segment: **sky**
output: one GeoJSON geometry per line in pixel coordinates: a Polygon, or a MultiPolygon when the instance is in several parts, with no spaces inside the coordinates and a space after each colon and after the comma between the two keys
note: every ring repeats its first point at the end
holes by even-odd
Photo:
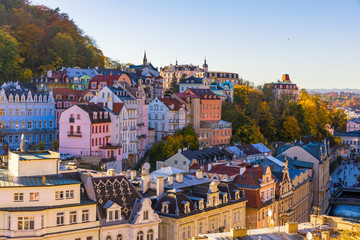
{"type": "Polygon", "coordinates": [[[32,4],[42,4],[52,8],[59,7],[61,12],[67,13],[83,31],[94,39],[104,55],[125,63],[141,64],[146,49],[148,60],[156,67],[162,67],[171,63],[187,64],[202,65],[205,57],[210,71],[219,71],[236,72],[244,79],[259,84],[276,81],[285,73],[290,74],[290,79],[301,88],[360,88],[360,0],[299,0],[295,1],[285,0],[185,0],[72,0],[33,0],[32,4]]]}

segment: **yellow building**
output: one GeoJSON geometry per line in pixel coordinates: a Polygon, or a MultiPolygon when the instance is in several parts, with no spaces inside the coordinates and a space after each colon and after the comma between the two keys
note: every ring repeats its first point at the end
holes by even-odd
{"type": "Polygon", "coordinates": [[[296,222],[300,223],[304,222],[308,222],[310,218],[311,204],[311,198],[312,194],[311,189],[311,179],[306,169],[300,170],[296,168],[289,168],[287,159],[284,163],[283,175],[280,183],[279,184],[280,189],[279,202],[279,217],[280,225],[283,225],[288,222],[296,222]]]}
{"type": "Polygon", "coordinates": [[[195,176],[187,173],[182,173],[172,174],[167,167],[148,174],[145,170],[142,174],[141,180],[133,179],[134,184],[138,182],[143,195],[152,198],[155,211],[162,219],[159,229],[159,239],[164,240],[178,240],[189,239],[201,233],[227,231],[235,227],[245,227],[245,213],[246,199],[243,192],[230,180],[225,180],[218,182],[212,181],[203,177],[202,171],[197,171],[195,176]]]}
{"type": "Polygon", "coordinates": [[[1,191],[0,206],[0,239],[69,239],[94,240],[99,239],[99,223],[96,219],[96,203],[83,196],[80,188],[81,182],[73,179],[64,177],[57,175],[58,171],[59,153],[48,151],[39,151],[35,152],[11,152],[9,158],[9,170],[0,170],[0,187],[1,191]]]}
{"type": "Polygon", "coordinates": [[[276,225],[278,220],[277,213],[278,213],[277,204],[275,200],[275,192],[277,185],[277,179],[273,175],[270,167],[257,166],[248,168],[244,167],[241,169],[240,173],[234,180],[235,184],[241,189],[244,190],[246,198],[248,199],[246,206],[246,227],[249,229],[269,227],[273,224],[276,225]]]}

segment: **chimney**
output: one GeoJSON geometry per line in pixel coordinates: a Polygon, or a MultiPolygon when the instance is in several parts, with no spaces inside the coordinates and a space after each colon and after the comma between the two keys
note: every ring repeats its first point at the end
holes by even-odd
{"type": "Polygon", "coordinates": [[[235,238],[246,237],[247,235],[247,229],[245,228],[231,228],[230,231],[230,237],[235,238]]]}
{"type": "Polygon", "coordinates": [[[115,169],[108,169],[107,172],[107,176],[115,176],[115,169]]]}
{"type": "Polygon", "coordinates": [[[322,236],[322,240],[330,240],[330,232],[328,231],[323,231],[325,232],[321,232],[322,236]]]}
{"type": "Polygon", "coordinates": [[[240,167],[240,175],[243,175],[246,170],[246,167],[240,167]]]}
{"type": "Polygon", "coordinates": [[[131,180],[134,180],[135,179],[137,174],[136,170],[131,170],[130,174],[131,176],[131,180]]]}
{"type": "Polygon", "coordinates": [[[173,175],[169,175],[168,178],[168,185],[172,185],[173,183],[174,176],[173,175]]]}
{"type": "Polygon", "coordinates": [[[183,174],[182,173],[178,173],[177,175],[176,173],[176,180],[178,183],[182,183],[183,181],[183,174]]]}
{"type": "Polygon", "coordinates": [[[212,167],[212,164],[210,163],[208,163],[208,166],[207,171],[210,171],[212,167]]]}
{"type": "Polygon", "coordinates": [[[181,153],[182,151],[181,147],[179,150],[178,148],[178,153],[181,153]]]}
{"type": "Polygon", "coordinates": [[[142,181],[142,193],[144,193],[149,189],[150,183],[150,174],[145,172],[141,174],[143,175],[141,177],[142,181]]]}
{"type": "Polygon", "coordinates": [[[113,103],[111,95],[108,100],[107,107],[111,110],[113,110],[113,103]]]}
{"type": "Polygon", "coordinates": [[[164,177],[157,177],[156,186],[156,191],[157,199],[159,200],[164,194],[164,177]]]}
{"type": "Polygon", "coordinates": [[[46,176],[44,174],[42,177],[42,181],[45,186],[46,183],[46,176]]]}
{"type": "Polygon", "coordinates": [[[202,179],[203,178],[203,174],[202,170],[198,169],[196,172],[196,178],[198,179],[202,179]]]}

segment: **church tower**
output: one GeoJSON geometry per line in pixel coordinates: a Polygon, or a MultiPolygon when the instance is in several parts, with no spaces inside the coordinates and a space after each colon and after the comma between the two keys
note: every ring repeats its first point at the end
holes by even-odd
{"type": "Polygon", "coordinates": [[[146,54],[146,49],[144,52],[143,65],[146,66],[148,65],[146,54]]]}
{"type": "Polygon", "coordinates": [[[206,57],[204,60],[203,68],[206,73],[208,70],[208,66],[206,62],[206,57]]]}

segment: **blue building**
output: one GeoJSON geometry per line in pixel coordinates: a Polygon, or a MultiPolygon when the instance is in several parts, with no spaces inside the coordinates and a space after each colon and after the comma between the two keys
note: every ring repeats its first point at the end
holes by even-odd
{"type": "Polygon", "coordinates": [[[47,148],[50,148],[55,137],[56,130],[55,113],[55,102],[52,91],[48,92],[38,91],[35,85],[31,83],[9,82],[11,83],[4,83],[0,89],[0,127],[4,133],[3,136],[2,142],[8,142],[10,149],[17,149],[20,145],[21,134],[25,132],[25,137],[28,141],[28,145],[38,144],[40,141],[44,142],[47,148]]]}

